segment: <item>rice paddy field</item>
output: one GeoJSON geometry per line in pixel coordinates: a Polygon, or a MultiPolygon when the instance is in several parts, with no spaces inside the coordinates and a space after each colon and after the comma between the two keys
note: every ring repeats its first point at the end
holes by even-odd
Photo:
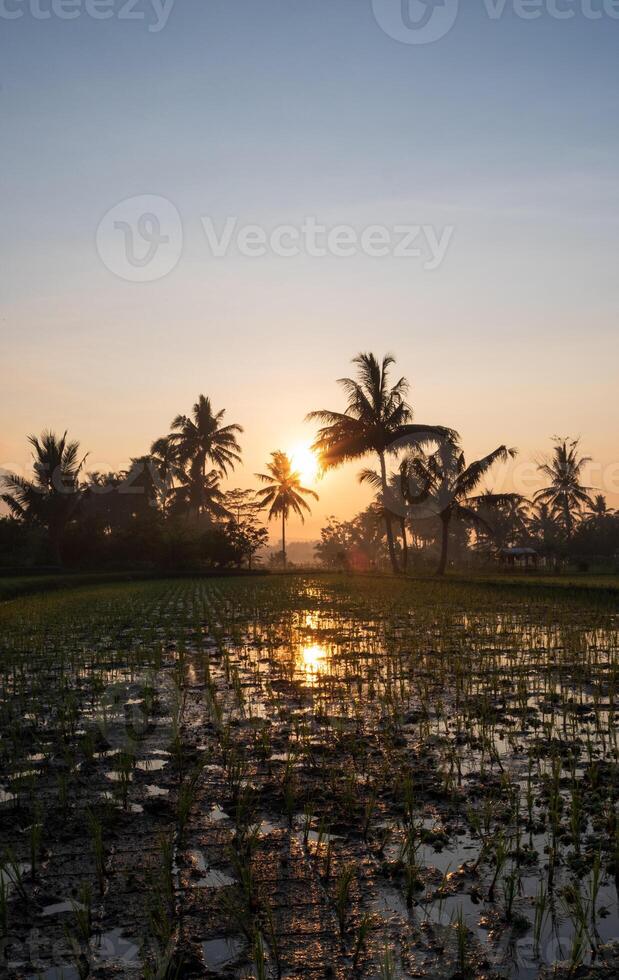
{"type": "Polygon", "coordinates": [[[310,575],[110,582],[8,599],[0,603],[0,975],[18,978],[154,977],[454,978],[616,977],[619,973],[619,768],[615,720],[619,677],[618,593],[612,589],[406,580],[310,575]]]}

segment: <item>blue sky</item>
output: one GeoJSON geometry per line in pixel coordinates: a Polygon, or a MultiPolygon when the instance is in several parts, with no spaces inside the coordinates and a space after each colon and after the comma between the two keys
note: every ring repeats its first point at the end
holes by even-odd
{"type": "MultiPolygon", "coordinates": [[[[604,469],[610,497],[619,502],[615,473],[617,418],[616,390],[619,220],[617,41],[619,18],[587,19],[578,0],[571,20],[519,18],[509,1],[500,20],[489,18],[483,1],[462,0],[454,29],[435,43],[412,45],[394,41],[377,25],[370,0],[178,0],[160,33],[147,30],[156,18],[146,0],[136,7],[147,19],[95,21],[84,11],[73,21],[34,18],[30,1],[4,0],[3,10],[23,9],[20,20],[0,19],[2,162],[0,247],[3,411],[0,432],[0,465],[26,463],[25,433],[48,425],[72,431],[101,465],[119,466],[148,445],[203,390],[246,427],[247,470],[235,481],[246,486],[269,452],[312,436],[302,423],[306,410],[339,402],[334,383],[358,349],[392,350],[414,385],[413,399],[419,419],[457,426],[470,456],[504,442],[520,447],[522,458],[541,453],[554,433],[578,435],[604,469]],[[418,224],[454,228],[449,250],[440,268],[428,273],[417,260],[367,257],[212,258],[206,247],[200,219],[230,217],[268,229],[312,215],[329,225],[418,224]],[[148,194],[166,197],[180,213],[184,234],[183,255],[168,276],[150,283],[125,282],[104,266],[95,244],[98,224],[109,209],[126,199],[148,194]]],[[[325,480],[315,522],[298,535],[315,533],[326,513],[345,515],[368,497],[354,487],[354,469],[325,480]]]]}

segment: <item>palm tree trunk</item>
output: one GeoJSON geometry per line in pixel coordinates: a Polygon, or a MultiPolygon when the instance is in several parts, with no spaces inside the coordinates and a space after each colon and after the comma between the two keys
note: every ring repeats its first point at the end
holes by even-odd
{"type": "Polygon", "coordinates": [[[284,570],[286,570],[287,564],[286,548],[285,531],[285,525],[286,517],[285,512],[282,512],[282,544],[283,566],[284,570]]]}
{"type": "Polygon", "coordinates": [[[204,456],[202,460],[201,470],[202,474],[202,483],[200,489],[200,503],[198,513],[199,515],[204,513],[205,488],[206,468],[206,456],[204,456]]]}
{"type": "Polygon", "coordinates": [[[48,534],[52,559],[55,566],[62,567],[63,563],[62,547],[63,535],[63,528],[51,524],[48,527],[48,534]]]}
{"type": "Polygon", "coordinates": [[[392,525],[391,514],[386,510],[387,490],[387,477],[384,453],[379,453],[381,473],[382,494],[388,547],[393,573],[398,575],[399,569],[395,548],[392,525]]]}
{"type": "Polygon", "coordinates": [[[436,574],[442,577],[445,573],[447,565],[449,538],[449,530],[451,515],[451,511],[447,510],[440,515],[442,528],[441,553],[439,565],[436,574]]]}
{"type": "Polygon", "coordinates": [[[403,558],[402,563],[403,567],[403,571],[407,572],[408,564],[408,546],[405,517],[401,518],[401,529],[403,552],[403,558]]]}
{"type": "Polygon", "coordinates": [[[573,534],[573,524],[572,515],[570,509],[569,504],[566,499],[564,502],[564,521],[565,519],[567,538],[570,542],[573,534]]]}

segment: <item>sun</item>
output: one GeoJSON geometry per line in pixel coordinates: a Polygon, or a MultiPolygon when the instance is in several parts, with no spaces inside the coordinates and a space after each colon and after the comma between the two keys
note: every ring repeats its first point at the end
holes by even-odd
{"type": "Polygon", "coordinates": [[[291,462],[292,468],[299,473],[302,483],[306,485],[314,483],[318,476],[319,466],[317,457],[311,449],[309,444],[298,444],[289,454],[291,462]]]}

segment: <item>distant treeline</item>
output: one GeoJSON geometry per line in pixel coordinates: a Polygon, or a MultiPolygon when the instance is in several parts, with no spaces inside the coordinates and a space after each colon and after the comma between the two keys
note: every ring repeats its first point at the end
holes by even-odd
{"type": "MultiPolygon", "coordinates": [[[[347,462],[373,457],[378,469],[363,468],[357,478],[375,490],[375,502],[351,521],[328,520],[315,554],[324,567],[358,569],[389,567],[397,573],[432,563],[440,575],[454,562],[521,560],[515,549],[526,549],[533,562],[555,566],[568,560],[583,566],[599,558],[611,563],[619,553],[619,516],[608,507],[604,496],[582,482],[588,459],[580,454],[578,440],[555,439],[550,457],[538,465],[542,486],[530,501],[516,493],[498,493],[481,487],[494,465],[517,454],[503,444],[481,459],[467,464],[455,428],[414,422],[406,378],[389,383],[394,357],[360,353],[354,360],[358,376],[339,380],[347,400],[343,409],[311,411],[307,419],[321,424],[312,447],[323,471],[347,462]]],[[[221,483],[241,460],[240,424],[224,424],[225,410],[215,411],[209,398],[201,395],[189,414],[174,417],[168,434],[154,440],[148,453],[132,459],[125,471],[104,473],[87,471],[88,454],[82,455],[79,443],[49,431],[29,438],[33,456],[32,475],[5,474],[1,480],[9,516],[0,519],[0,567],[149,568],[253,568],[268,539],[267,521],[281,520],[282,550],[270,556],[270,564],[286,566],[286,525],[291,513],[303,518],[310,509],[307,498],[319,499],[313,490],[304,487],[287,454],[274,450],[264,473],[255,474],[260,489],[223,490],[221,483]]]]}

